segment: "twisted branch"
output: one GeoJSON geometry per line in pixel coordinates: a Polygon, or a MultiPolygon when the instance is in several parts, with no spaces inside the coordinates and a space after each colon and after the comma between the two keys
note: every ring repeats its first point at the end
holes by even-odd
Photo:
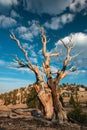
{"type": "Polygon", "coordinates": [[[21,51],[24,53],[25,59],[28,63],[28,66],[31,70],[33,68],[32,64],[30,62],[30,60],[29,60],[27,51],[23,48],[20,42],[16,37],[13,32],[11,32],[10,37],[12,40],[16,41],[17,44],[21,51]]]}
{"type": "Polygon", "coordinates": [[[39,71],[38,66],[33,66],[30,61],[28,57],[28,53],[27,52],[22,46],[20,42],[16,37],[13,32],[10,34],[10,38],[15,41],[16,41],[17,44],[20,50],[24,53],[25,59],[27,63],[28,64],[26,64],[18,59],[17,55],[16,58],[16,60],[21,67],[23,66],[24,68],[26,66],[30,69],[35,73],[37,82],[40,81],[42,82],[43,80],[42,76],[41,76],[39,71]]]}

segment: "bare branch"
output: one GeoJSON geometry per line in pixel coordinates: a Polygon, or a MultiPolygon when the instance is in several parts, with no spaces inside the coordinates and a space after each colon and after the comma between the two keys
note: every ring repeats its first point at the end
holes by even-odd
{"type": "MultiPolygon", "coordinates": [[[[45,34],[44,28],[40,27],[42,39],[42,46],[43,44],[42,52],[44,56],[45,60],[45,62],[43,64],[43,69],[46,74],[46,75],[49,80],[49,76],[51,79],[52,75],[50,65],[50,57],[54,56],[58,56],[61,52],[53,53],[55,54],[47,53],[46,46],[47,42],[47,38],[45,34]]],[[[57,73],[58,73],[58,72],[57,71],[57,73]]]]}
{"type": "Polygon", "coordinates": [[[63,75],[63,79],[65,77],[72,72],[75,72],[77,70],[76,66],[72,66],[69,70],[65,71],[63,75]]]}
{"type": "Polygon", "coordinates": [[[56,83],[57,83],[62,79],[68,74],[71,72],[75,71],[76,70],[72,67],[67,71],[66,72],[66,68],[68,64],[71,59],[77,56],[77,55],[71,57],[70,54],[71,50],[75,47],[74,42],[73,44],[71,39],[72,39],[72,36],[69,40],[69,42],[67,45],[61,38],[60,40],[63,44],[64,46],[67,50],[66,57],[63,63],[63,66],[60,73],[58,73],[55,79],[56,79],[56,83]],[[72,45],[69,46],[69,43],[72,43],[72,45]]]}
{"type": "Polygon", "coordinates": [[[78,53],[73,56],[70,56],[70,60],[71,60],[80,55],[83,51],[82,51],[78,53]]]}
{"type": "Polygon", "coordinates": [[[64,44],[66,43],[61,39],[59,40],[63,43],[64,47],[68,49],[68,44],[64,44]]]}
{"type": "Polygon", "coordinates": [[[57,56],[61,54],[62,52],[63,51],[52,54],[50,54],[48,55],[52,57],[53,56],[57,56]]]}
{"type": "Polygon", "coordinates": [[[20,42],[16,37],[13,32],[10,34],[11,39],[15,41],[17,41],[15,42],[19,45],[18,46],[23,53],[24,53],[25,58],[28,63],[28,65],[31,69],[32,68],[32,64],[30,62],[30,60],[29,60],[27,51],[23,48],[20,42]]]}
{"type": "Polygon", "coordinates": [[[25,63],[19,59],[17,55],[13,54],[8,54],[6,55],[13,56],[16,58],[14,59],[16,63],[18,63],[19,66],[16,68],[27,67],[28,67],[28,64],[25,63]]]}
{"type": "Polygon", "coordinates": [[[66,69],[66,65],[67,67],[68,63],[72,58],[70,55],[71,50],[75,47],[74,43],[72,43],[71,37],[69,40],[72,44],[70,47],[69,45],[64,43],[65,42],[62,42],[65,47],[67,48],[67,52],[66,57],[64,61],[62,71],[65,71],[66,69]]]}
{"type": "Polygon", "coordinates": [[[16,41],[17,44],[20,50],[24,53],[25,59],[27,63],[28,64],[26,64],[18,59],[17,55],[16,57],[16,61],[18,61],[18,64],[23,67],[26,66],[34,72],[36,76],[36,80],[39,81],[41,81],[42,83],[43,79],[40,74],[39,70],[37,66],[33,66],[30,61],[28,57],[28,53],[27,52],[22,46],[20,42],[16,37],[13,32],[10,34],[11,39],[15,41],[16,41]]]}
{"type": "Polygon", "coordinates": [[[57,72],[51,72],[51,74],[60,74],[61,71],[58,70],[57,72]]]}

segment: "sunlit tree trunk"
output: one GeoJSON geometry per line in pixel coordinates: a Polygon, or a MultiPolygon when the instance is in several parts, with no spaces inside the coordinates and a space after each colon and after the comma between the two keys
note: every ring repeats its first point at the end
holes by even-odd
{"type": "Polygon", "coordinates": [[[69,42],[71,43],[70,46],[68,42],[68,44],[65,44],[63,40],[61,38],[60,40],[66,49],[67,51],[65,57],[65,59],[62,66],[63,66],[61,70],[59,70],[56,72],[52,72],[51,69],[50,61],[51,57],[56,56],[57,56],[63,52],[59,52],[52,54],[53,53],[48,53],[46,47],[48,41],[47,40],[45,32],[43,28],[39,26],[40,30],[41,30],[42,46],[42,53],[44,57],[44,61],[42,65],[42,74],[40,71],[39,66],[35,65],[32,64],[28,56],[28,52],[23,48],[20,42],[12,32],[10,36],[12,40],[16,41],[17,44],[20,50],[21,50],[25,57],[25,61],[27,62],[24,62],[24,60],[20,60],[17,55],[15,55],[11,54],[15,57],[15,60],[18,64],[19,66],[16,68],[27,67],[32,71],[34,72],[36,79],[36,84],[34,85],[35,89],[38,94],[38,96],[43,105],[45,113],[45,118],[50,120],[54,118],[54,114],[56,119],[60,122],[58,123],[62,123],[67,120],[67,116],[65,111],[59,99],[59,93],[57,92],[57,88],[56,88],[60,81],[65,77],[71,72],[75,71],[75,67],[72,66],[68,67],[70,69],[66,69],[68,65],[68,62],[73,58],[79,55],[77,54],[71,57],[70,54],[71,50],[75,47],[74,46],[71,39],[70,37],[69,42]],[[46,78],[46,80],[44,80],[44,79],[44,74],[46,78]],[[54,73],[55,77],[53,79],[53,75],[54,73]],[[47,80],[47,84],[46,82],[47,80]]]}

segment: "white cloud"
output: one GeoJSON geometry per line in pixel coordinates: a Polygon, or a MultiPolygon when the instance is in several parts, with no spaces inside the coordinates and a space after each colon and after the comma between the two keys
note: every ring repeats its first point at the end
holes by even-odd
{"type": "Polygon", "coordinates": [[[57,0],[53,1],[55,0],[23,0],[23,5],[25,10],[30,11],[34,13],[43,14],[41,13],[46,13],[51,15],[55,15],[60,13],[64,11],[66,8],[67,7],[69,6],[72,0],[71,1],[69,0],[60,0],[62,1],[57,0]]]}
{"type": "Polygon", "coordinates": [[[7,14],[8,16],[9,13],[9,9],[10,11],[12,7],[18,5],[19,1],[18,3],[18,0],[0,0],[0,13],[3,14],[7,14]]]}
{"type": "Polygon", "coordinates": [[[51,71],[53,72],[57,72],[58,70],[58,68],[54,66],[51,65],[51,71]]]}
{"type": "Polygon", "coordinates": [[[73,73],[71,73],[71,75],[78,76],[78,75],[82,75],[83,73],[83,75],[87,73],[87,70],[78,70],[73,73]]]}
{"type": "Polygon", "coordinates": [[[72,37],[73,40],[76,44],[81,45],[87,45],[87,34],[83,33],[79,32],[81,33],[75,33],[72,37]]]}
{"type": "Polygon", "coordinates": [[[11,15],[10,13],[11,17],[16,18],[20,17],[20,16],[16,11],[12,10],[11,11],[11,15]]]}
{"type": "Polygon", "coordinates": [[[4,6],[8,6],[17,5],[18,3],[18,1],[16,0],[0,0],[0,5],[4,6]]]}
{"type": "Polygon", "coordinates": [[[70,7],[69,7],[72,12],[80,12],[82,10],[87,8],[87,1],[85,0],[73,0],[73,1],[70,5],[70,7]]]}
{"type": "Polygon", "coordinates": [[[32,42],[34,37],[38,35],[40,31],[38,27],[37,28],[38,21],[33,20],[31,21],[32,22],[28,21],[28,25],[30,25],[28,27],[22,26],[18,27],[16,30],[17,34],[18,33],[20,37],[21,38],[25,40],[30,41],[32,42]]]}
{"type": "Polygon", "coordinates": [[[28,30],[25,26],[21,26],[17,28],[16,31],[17,32],[20,34],[26,33],[28,30]]]}
{"type": "Polygon", "coordinates": [[[40,49],[38,53],[38,55],[42,55],[42,49],[40,49]]]}
{"type": "Polygon", "coordinates": [[[20,39],[21,38],[25,40],[30,41],[32,42],[33,40],[33,36],[31,32],[29,31],[25,33],[20,35],[20,39]]]}
{"type": "Polygon", "coordinates": [[[47,22],[43,25],[46,26],[48,28],[50,28],[56,30],[63,27],[64,25],[68,23],[73,21],[74,17],[74,15],[72,14],[65,14],[59,17],[57,16],[52,18],[50,23],[48,22],[47,22]]]}
{"type": "Polygon", "coordinates": [[[37,26],[39,23],[39,21],[32,20],[32,22],[28,21],[29,26],[30,25],[29,29],[32,33],[32,35],[37,36],[40,31],[39,30],[38,26],[37,26]]]}
{"type": "Polygon", "coordinates": [[[30,32],[29,28],[24,26],[21,26],[17,28],[16,31],[19,35],[19,37],[25,40],[32,41],[33,37],[32,32],[30,32]]]}
{"type": "Polygon", "coordinates": [[[34,50],[31,50],[31,56],[36,57],[37,56],[34,50]]]}
{"type": "MultiPolygon", "coordinates": [[[[72,39],[73,43],[75,43],[77,45],[86,45],[87,47],[87,34],[80,32],[78,33],[70,34],[70,35],[63,38],[62,40],[66,43],[70,40],[69,39],[71,36],[72,34],[72,39]]],[[[57,40],[59,41],[55,43],[56,46],[63,43],[60,42],[62,41],[57,40]]]]}
{"type": "Polygon", "coordinates": [[[15,70],[15,71],[23,73],[29,73],[29,74],[33,72],[28,68],[24,67],[25,68],[16,68],[19,66],[18,63],[12,62],[10,62],[7,67],[9,69],[15,70]]]}
{"type": "Polygon", "coordinates": [[[31,60],[30,61],[33,63],[37,64],[38,63],[37,58],[33,57],[29,59],[31,60]]]}
{"type": "Polygon", "coordinates": [[[28,43],[23,43],[23,48],[29,50],[29,52],[32,48],[33,50],[33,45],[29,45],[28,43]]]}
{"type": "Polygon", "coordinates": [[[16,25],[17,23],[18,22],[14,19],[10,17],[6,17],[5,15],[1,15],[0,18],[0,27],[5,28],[11,27],[16,25]]]}
{"type": "MultiPolygon", "coordinates": [[[[72,56],[76,54],[80,53],[78,56],[73,59],[72,63],[77,66],[78,69],[85,68],[83,69],[87,69],[87,34],[79,32],[80,33],[74,33],[72,36],[72,42],[77,46],[71,51],[70,55],[72,56]]],[[[56,52],[60,49],[62,49],[62,54],[58,57],[62,59],[62,61],[61,61],[62,63],[66,55],[66,53],[65,55],[66,51],[63,45],[62,46],[62,42],[58,40],[55,44],[55,48],[50,51],[55,52],[56,52]]],[[[63,38],[61,39],[67,44],[69,40],[68,39],[70,38],[71,34],[70,35],[63,38]]],[[[55,60],[57,60],[56,57],[55,60]]]]}
{"type": "Polygon", "coordinates": [[[28,50],[29,54],[33,57],[36,57],[37,56],[35,52],[35,49],[36,45],[30,45],[27,43],[23,43],[23,48],[27,50],[28,50]]]}

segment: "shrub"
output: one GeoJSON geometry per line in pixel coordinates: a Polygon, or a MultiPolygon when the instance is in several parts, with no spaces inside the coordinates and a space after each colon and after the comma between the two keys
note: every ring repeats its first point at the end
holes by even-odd
{"type": "Polygon", "coordinates": [[[63,99],[63,96],[61,95],[59,95],[59,99],[63,107],[65,106],[63,99]]]}
{"type": "Polygon", "coordinates": [[[79,121],[77,122],[84,124],[82,125],[87,125],[87,113],[82,113],[80,110],[80,112],[77,110],[72,110],[72,111],[68,113],[68,117],[74,119],[75,121],[79,121]]]}
{"type": "Polygon", "coordinates": [[[34,87],[32,88],[31,88],[30,92],[27,96],[26,103],[29,108],[37,108],[41,110],[42,109],[42,105],[37,95],[37,93],[34,87]]]}
{"type": "Polygon", "coordinates": [[[73,96],[72,93],[69,101],[69,104],[74,105],[75,101],[73,96]]]}
{"type": "Polygon", "coordinates": [[[73,106],[73,110],[68,113],[68,117],[74,119],[74,120],[80,122],[78,123],[83,123],[83,125],[87,125],[87,113],[82,113],[82,109],[78,100],[78,99],[75,101],[72,95],[70,102],[73,106]]]}

